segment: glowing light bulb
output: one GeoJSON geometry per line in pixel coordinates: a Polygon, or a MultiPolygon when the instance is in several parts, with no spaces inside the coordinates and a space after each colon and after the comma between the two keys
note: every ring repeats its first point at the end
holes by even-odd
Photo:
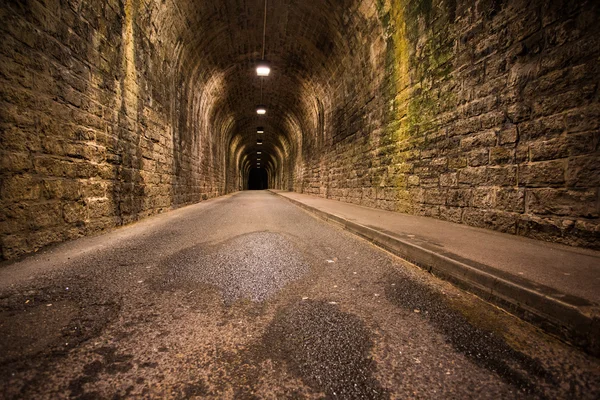
{"type": "Polygon", "coordinates": [[[266,63],[262,63],[258,65],[256,69],[257,75],[263,77],[269,76],[270,72],[270,68],[266,63]]]}

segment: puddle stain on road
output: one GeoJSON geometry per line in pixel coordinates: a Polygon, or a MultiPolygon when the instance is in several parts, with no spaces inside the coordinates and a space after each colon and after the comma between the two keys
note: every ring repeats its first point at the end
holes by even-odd
{"type": "Polygon", "coordinates": [[[371,359],[370,352],[373,344],[371,339],[372,335],[361,320],[355,315],[342,312],[337,306],[318,301],[307,300],[293,304],[278,312],[263,336],[260,352],[266,357],[285,364],[289,371],[301,378],[303,382],[315,390],[323,392],[329,397],[348,398],[381,399],[388,398],[388,394],[374,377],[375,362],[371,359]]]}

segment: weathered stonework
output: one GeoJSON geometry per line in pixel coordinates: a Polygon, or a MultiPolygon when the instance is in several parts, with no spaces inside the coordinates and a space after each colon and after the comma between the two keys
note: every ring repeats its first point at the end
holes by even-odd
{"type": "Polygon", "coordinates": [[[416,0],[398,2],[376,1],[377,14],[366,16],[361,25],[349,28],[371,38],[371,48],[357,43],[347,69],[339,71],[335,78],[345,89],[330,92],[334,106],[325,117],[331,141],[305,162],[304,174],[295,186],[296,190],[354,203],[437,218],[572,245],[600,248],[599,193],[600,167],[599,140],[600,105],[598,99],[600,41],[599,6],[592,1],[460,1],[416,0]],[[348,96],[361,110],[356,113],[357,129],[335,115],[346,113],[348,96]],[[371,66],[381,75],[365,78],[355,74],[363,66],[371,66]],[[322,165],[317,176],[314,172],[314,164],[322,165]]]}
{"type": "MultiPolygon", "coordinates": [[[[130,222],[172,207],[195,202],[225,193],[223,164],[218,162],[224,150],[212,153],[207,149],[193,144],[200,140],[211,141],[209,129],[193,129],[205,115],[186,112],[198,101],[194,96],[194,88],[177,69],[177,31],[156,31],[165,17],[160,13],[175,5],[166,3],[159,9],[137,0],[126,1],[36,1],[3,3],[0,16],[0,97],[1,143],[0,227],[3,258],[12,258],[54,243],[130,222]]],[[[178,26],[186,23],[180,14],[178,26]]]]}
{"type": "Polygon", "coordinates": [[[127,223],[175,207],[245,188],[260,149],[271,187],[304,192],[353,203],[447,220],[572,245],[600,248],[600,105],[598,96],[600,43],[599,7],[594,1],[458,0],[340,0],[335,2],[291,1],[270,2],[266,55],[274,70],[262,87],[268,116],[258,119],[254,112],[262,88],[252,69],[261,55],[262,11],[253,0],[209,2],[146,0],[81,1],[77,0],[8,0],[0,5],[0,240],[3,258],[13,258],[51,244],[127,223]],[[256,126],[264,126],[263,145],[257,146],[256,126]]]}

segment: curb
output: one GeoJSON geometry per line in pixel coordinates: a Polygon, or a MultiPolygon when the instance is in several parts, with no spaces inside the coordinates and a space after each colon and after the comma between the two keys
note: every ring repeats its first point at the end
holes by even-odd
{"type": "Polygon", "coordinates": [[[600,309],[586,300],[562,294],[553,289],[533,284],[521,278],[508,275],[501,277],[491,272],[469,265],[467,260],[461,261],[451,258],[451,254],[442,254],[368,227],[318,209],[275,192],[270,191],[326,221],[334,223],[353,233],[441,278],[446,280],[492,303],[597,357],[600,357],[600,309]],[[570,301],[560,300],[552,296],[569,299],[570,301]],[[544,291],[553,295],[544,294],[544,291]]]}

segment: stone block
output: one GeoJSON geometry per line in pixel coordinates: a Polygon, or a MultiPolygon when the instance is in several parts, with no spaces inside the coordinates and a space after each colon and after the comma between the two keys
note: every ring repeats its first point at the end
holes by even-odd
{"type": "Polygon", "coordinates": [[[5,172],[22,173],[29,172],[33,168],[33,164],[30,157],[28,153],[19,153],[6,151],[2,151],[0,154],[0,170],[5,172]]]}
{"type": "Polygon", "coordinates": [[[33,162],[34,164],[35,172],[39,174],[44,176],[57,177],[72,177],[73,175],[70,161],[69,163],[60,159],[49,156],[40,156],[34,158],[33,162]]]}
{"type": "Polygon", "coordinates": [[[515,153],[515,162],[518,164],[526,163],[530,161],[530,155],[529,146],[526,142],[524,143],[519,143],[517,146],[515,153]]]}
{"type": "Polygon", "coordinates": [[[443,187],[454,187],[458,186],[458,173],[453,172],[455,173],[451,173],[441,174],[439,180],[440,178],[440,186],[443,187]]]}
{"type": "Polygon", "coordinates": [[[458,180],[459,184],[463,184],[475,186],[485,184],[486,180],[486,166],[480,167],[472,167],[464,168],[458,171],[458,180]]]}
{"type": "Polygon", "coordinates": [[[467,151],[484,147],[486,148],[488,147],[495,146],[497,141],[497,135],[495,130],[486,130],[488,131],[481,132],[464,137],[461,141],[460,147],[463,151],[467,151]]]}
{"type": "Polygon", "coordinates": [[[504,111],[492,111],[482,115],[479,117],[482,129],[498,128],[502,126],[506,120],[506,116],[504,111]]]}
{"type": "Polygon", "coordinates": [[[496,204],[496,197],[497,189],[493,187],[488,187],[486,188],[476,188],[472,190],[471,200],[469,205],[476,208],[484,208],[488,209],[495,208],[496,204]]]}
{"type": "Polygon", "coordinates": [[[419,186],[420,180],[419,176],[417,175],[409,175],[407,178],[407,182],[408,186],[419,186]]]}
{"type": "Polygon", "coordinates": [[[515,159],[516,150],[514,148],[498,147],[494,147],[490,149],[489,160],[490,158],[490,164],[494,165],[503,164],[510,164],[514,163],[515,159]]]}
{"type": "Polygon", "coordinates": [[[443,205],[446,203],[447,191],[443,189],[430,188],[432,189],[425,189],[423,194],[424,198],[424,204],[443,205]]]}
{"type": "Polygon", "coordinates": [[[98,200],[86,201],[86,205],[88,212],[88,217],[91,221],[98,218],[112,216],[114,212],[114,208],[112,202],[107,199],[100,199],[98,200]]]}
{"type": "Polygon", "coordinates": [[[567,138],[563,136],[549,140],[539,141],[530,143],[530,161],[539,161],[552,160],[569,156],[569,150],[567,138]]]}
{"type": "Polygon", "coordinates": [[[486,185],[493,186],[515,186],[517,183],[517,167],[512,165],[505,166],[498,166],[488,167],[486,170],[486,185]]]}
{"type": "MultiPolygon", "coordinates": [[[[531,108],[523,103],[515,103],[517,104],[512,104],[508,107],[507,112],[507,116],[510,121],[515,124],[524,121],[531,119],[531,108]]],[[[507,135],[510,139],[510,137],[513,133],[507,131],[507,135]]]]}
{"type": "Polygon", "coordinates": [[[471,133],[479,131],[481,128],[481,119],[477,117],[473,117],[468,119],[460,119],[449,129],[448,134],[450,137],[462,135],[467,135],[471,133]]]}
{"type": "Polygon", "coordinates": [[[589,155],[572,158],[568,159],[566,174],[566,185],[569,187],[578,187],[587,188],[600,186],[600,153],[597,152],[589,155]]]}
{"type": "Polygon", "coordinates": [[[542,189],[528,189],[526,195],[526,209],[528,213],[544,215],[552,215],[591,218],[598,218],[600,214],[598,199],[598,191],[595,189],[579,190],[557,189],[544,188],[542,189]]]}
{"type": "Polygon", "coordinates": [[[600,129],[600,104],[596,103],[592,103],[569,111],[565,113],[565,124],[568,132],[577,132],[594,131],[600,129]]]}
{"type": "Polygon", "coordinates": [[[461,223],[462,217],[463,208],[459,207],[452,207],[440,206],[440,210],[439,218],[446,221],[457,223],[461,223]]]}
{"type": "Polygon", "coordinates": [[[519,137],[518,133],[517,126],[513,124],[506,124],[498,131],[498,144],[502,146],[503,145],[516,143],[519,137]]]}
{"type": "Polygon", "coordinates": [[[542,187],[548,185],[559,185],[565,183],[565,173],[566,161],[560,160],[555,161],[548,161],[524,164],[519,166],[518,173],[519,185],[531,187],[542,187]]]}
{"type": "Polygon", "coordinates": [[[66,156],[73,158],[81,159],[95,163],[100,163],[106,159],[106,151],[104,147],[97,146],[88,144],[72,143],[66,143],[64,146],[66,156]]]}
{"type": "MultiPolygon", "coordinates": [[[[600,250],[600,222],[598,219],[590,220],[580,220],[576,220],[574,230],[573,228],[571,239],[575,239],[569,244],[576,246],[588,247],[596,250],[600,250]]],[[[554,238],[550,238],[552,241],[554,238]]]]}
{"type": "Polygon", "coordinates": [[[598,149],[600,142],[600,130],[587,132],[569,134],[566,139],[566,145],[568,148],[568,156],[573,157],[592,153],[598,149]]]}
{"type": "Polygon", "coordinates": [[[469,167],[476,167],[489,164],[490,157],[489,150],[486,148],[482,149],[474,150],[466,154],[467,159],[469,167]]]}
{"type": "Polygon", "coordinates": [[[550,116],[548,117],[522,122],[518,126],[519,137],[523,140],[530,140],[540,138],[548,139],[559,135],[566,131],[564,116],[550,116]]]}
{"type": "Polygon", "coordinates": [[[423,204],[419,204],[415,206],[413,210],[415,215],[429,217],[438,218],[440,214],[440,206],[434,205],[423,204]]]}
{"type": "Polygon", "coordinates": [[[11,175],[3,177],[0,182],[0,198],[4,201],[12,201],[35,200],[39,199],[41,197],[42,187],[40,179],[32,175],[26,174],[24,175],[11,175]]]}
{"type": "Polygon", "coordinates": [[[496,191],[495,207],[500,210],[512,212],[521,213],[525,212],[525,189],[519,188],[515,188],[503,187],[496,191]]]}
{"type": "Polygon", "coordinates": [[[409,190],[410,196],[414,204],[419,204],[424,202],[424,194],[425,190],[421,188],[410,188],[409,190]]]}
{"type": "Polygon", "coordinates": [[[66,202],[63,207],[63,217],[66,223],[73,224],[71,223],[76,223],[85,221],[87,217],[87,212],[86,208],[84,204],[80,202],[66,202]]]}
{"type": "Polygon", "coordinates": [[[574,226],[574,221],[570,220],[566,220],[554,217],[543,217],[527,214],[520,216],[517,224],[518,228],[518,234],[521,235],[540,240],[547,241],[551,240],[569,244],[563,237],[566,230],[574,226]]]}
{"type": "Polygon", "coordinates": [[[467,166],[467,157],[463,156],[457,156],[455,157],[450,157],[448,161],[448,168],[453,169],[463,168],[467,166]]]}
{"type": "Polygon", "coordinates": [[[502,211],[478,209],[467,208],[463,210],[462,222],[471,226],[495,230],[507,233],[516,234],[517,218],[514,214],[502,211]]]}
{"type": "Polygon", "coordinates": [[[21,233],[22,234],[13,234],[0,236],[0,240],[2,252],[2,257],[5,259],[13,259],[18,257],[24,254],[29,253],[36,249],[32,248],[28,242],[26,235],[21,233]]]}
{"type": "Polygon", "coordinates": [[[59,202],[47,202],[30,205],[27,207],[28,215],[27,224],[33,229],[39,229],[59,225],[63,222],[62,215],[62,208],[59,202]]]}
{"type": "Polygon", "coordinates": [[[48,245],[55,243],[60,242],[64,240],[64,228],[60,227],[53,227],[31,232],[28,236],[27,241],[31,249],[38,250],[48,245]]]}
{"type": "Polygon", "coordinates": [[[102,181],[92,180],[81,180],[81,184],[80,182],[82,196],[85,198],[104,198],[107,192],[106,189],[106,183],[102,181]]]}
{"type": "Polygon", "coordinates": [[[427,176],[422,176],[420,179],[420,186],[424,188],[437,188],[439,185],[439,177],[435,175],[429,175],[427,176]]]}
{"type": "Polygon", "coordinates": [[[56,178],[47,178],[43,180],[43,193],[45,198],[49,200],[55,199],[68,200],[77,200],[81,197],[80,186],[79,182],[76,180],[56,178]]]}
{"type": "Polygon", "coordinates": [[[447,199],[445,204],[449,206],[458,207],[466,207],[470,204],[472,197],[472,189],[449,189],[447,192],[447,199]]]}

